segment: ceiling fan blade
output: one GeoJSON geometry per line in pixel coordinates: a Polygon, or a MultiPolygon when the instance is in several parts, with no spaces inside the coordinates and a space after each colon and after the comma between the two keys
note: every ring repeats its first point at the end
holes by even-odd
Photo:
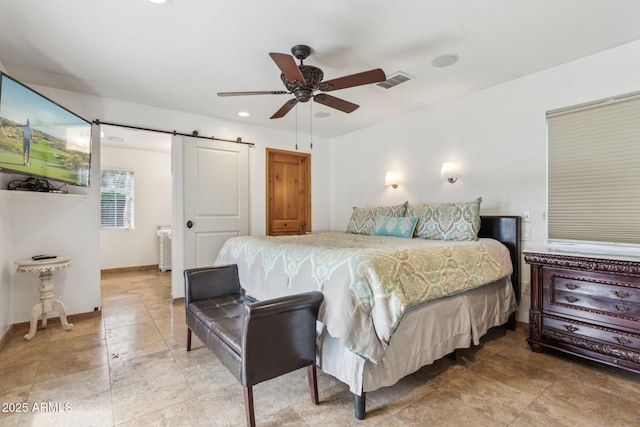
{"type": "Polygon", "coordinates": [[[280,118],[286,115],[298,102],[299,101],[295,98],[288,101],[275,113],[269,118],[272,119],[280,118]]]}
{"type": "Polygon", "coordinates": [[[223,97],[233,96],[256,95],[274,95],[289,94],[289,92],[287,91],[249,91],[245,92],[218,92],[217,95],[223,97]]]}
{"type": "Polygon", "coordinates": [[[298,67],[293,57],[287,54],[277,53],[268,53],[287,79],[291,82],[297,81],[305,85],[307,84],[305,79],[298,67]]]}
{"type": "Polygon", "coordinates": [[[381,68],[371,70],[346,76],[326,81],[320,82],[320,90],[325,91],[325,92],[374,83],[385,81],[387,77],[381,68]]]}
{"type": "Polygon", "coordinates": [[[333,96],[322,93],[317,94],[313,97],[315,101],[327,106],[337,109],[346,113],[350,113],[356,110],[360,105],[355,104],[333,96]]]}

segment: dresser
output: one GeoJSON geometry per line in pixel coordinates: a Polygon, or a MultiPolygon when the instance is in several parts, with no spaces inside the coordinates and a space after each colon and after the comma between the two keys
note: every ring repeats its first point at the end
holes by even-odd
{"type": "Polygon", "coordinates": [[[524,260],[531,268],[531,305],[529,315],[529,343],[533,351],[540,352],[545,348],[550,348],[640,373],[640,257],[620,257],[564,252],[538,251],[525,251],[524,260]]]}

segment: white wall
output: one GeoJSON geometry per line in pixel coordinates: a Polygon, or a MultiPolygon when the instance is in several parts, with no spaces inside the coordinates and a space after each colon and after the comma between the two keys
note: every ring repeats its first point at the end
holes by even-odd
{"type": "MultiPolygon", "coordinates": [[[[88,312],[100,306],[99,273],[99,253],[94,247],[99,238],[95,220],[99,208],[96,187],[86,188],[71,187],[70,191],[75,195],[37,194],[5,191],[8,181],[24,177],[20,175],[0,174],[0,252],[0,335],[4,334],[11,324],[28,320],[32,308],[39,299],[39,280],[36,274],[16,272],[15,260],[27,258],[40,252],[72,256],[72,267],[55,273],[53,279],[55,297],[64,301],[68,313],[88,312]]],[[[99,178],[99,152],[92,156],[92,182],[99,178]]],[[[7,72],[1,63],[0,70],[7,72]]]]}
{"type": "MultiPolygon", "coordinates": [[[[546,222],[543,218],[546,208],[546,111],[616,95],[640,90],[640,40],[604,52],[453,100],[370,128],[334,139],[331,144],[331,174],[332,228],[342,230],[346,227],[353,206],[377,205],[404,201],[417,202],[467,201],[483,196],[481,214],[522,215],[522,210],[530,210],[532,215],[531,231],[532,241],[524,242],[525,249],[546,243],[546,222]],[[450,160],[459,163],[463,177],[454,185],[440,180],[439,174],[442,163],[450,160]],[[384,175],[386,170],[399,170],[405,180],[397,190],[384,187],[384,175]]],[[[523,295],[517,320],[528,322],[529,295],[523,295]]],[[[523,280],[529,283],[529,269],[523,264],[523,280]]]]}
{"type": "MultiPolygon", "coordinates": [[[[98,248],[99,236],[99,186],[93,185],[89,188],[69,186],[69,194],[34,193],[2,190],[1,198],[9,207],[0,211],[7,230],[6,237],[10,243],[9,250],[0,257],[2,271],[9,271],[11,284],[10,301],[11,306],[10,323],[27,321],[33,307],[39,300],[39,280],[37,275],[32,273],[17,273],[15,261],[43,253],[68,256],[72,258],[71,267],[53,274],[54,296],[65,304],[67,314],[89,312],[100,306],[99,267],[99,252],[98,248]]],[[[99,182],[100,149],[92,153],[91,163],[92,167],[91,183],[99,182]]],[[[3,174],[4,189],[9,178],[19,179],[24,177],[3,174]]]]}
{"type": "MultiPolygon", "coordinates": [[[[167,152],[149,151],[103,146],[101,152],[101,163],[102,169],[110,169],[134,171],[134,230],[100,230],[100,269],[107,269],[158,264],[158,239],[156,232],[158,225],[171,225],[171,154],[167,152]]],[[[166,138],[170,139],[170,135],[158,134],[158,138],[166,138]]]]}
{"type": "MultiPolygon", "coordinates": [[[[5,196],[5,192],[1,192],[0,195],[0,338],[11,324],[11,304],[13,293],[11,283],[12,274],[15,268],[10,262],[10,257],[12,250],[10,211],[9,209],[10,203],[9,198],[5,196]]],[[[6,184],[0,180],[0,183],[4,188],[6,184]]]]}

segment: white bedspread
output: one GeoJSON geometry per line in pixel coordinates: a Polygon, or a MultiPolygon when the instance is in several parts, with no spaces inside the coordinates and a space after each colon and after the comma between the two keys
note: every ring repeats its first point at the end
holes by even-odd
{"type": "Polygon", "coordinates": [[[323,292],[325,299],[319,318],[326,326],[328,332],[350,350],[375,363],[384,357],[391,338],[406,310],[428,301],[478,287],[510,275],[512,268],[508,250],[503,244],[491,239],[482,239],[472,242],[451,242],[378,236],[368,236],[345,233],[323,233],[303,236],[269,237],[244,236],[229,239],[220,252],[216,264],[238,264],[241,284],[248,294],[258,299],[266,299],[294,293],[316,290],[323,292]]]}

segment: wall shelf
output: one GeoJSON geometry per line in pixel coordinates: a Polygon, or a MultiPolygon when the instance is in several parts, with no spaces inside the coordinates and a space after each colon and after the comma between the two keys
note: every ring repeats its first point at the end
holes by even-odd
{"type": "Polygon", "coordinates": [[[33,191],[7,190],[0,190],[0,198],[8,199],[29,198],[33,197],[42,198],[77,198],[84,199],[90,196],[85,194],[63,193],[35,192],[33,191]]]}

